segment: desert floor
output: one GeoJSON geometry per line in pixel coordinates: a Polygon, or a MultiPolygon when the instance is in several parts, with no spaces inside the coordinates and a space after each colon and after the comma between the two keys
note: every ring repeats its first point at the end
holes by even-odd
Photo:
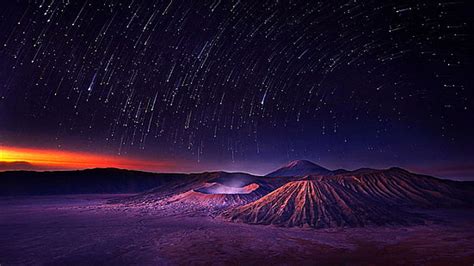
{"type": "Polygon", "coordinates": [[[328,229],[290,228],[230,223],[210,216],[182,214],[175,210],[172,215],[166,209],[158,210],[152,207],[113,205],[105,204],[106,200],[118,195],[79,195],[75,196],[56,196],[0,198],[0,265],[35,264],[61,265],[134,264],[170,265],[179,264],[247,264],[264,265],[268,264],[351,265],[383,264],[388,265],[410,264],[445,265],[474,265],[474,212],[470,210],[449,210],[425,212],[436,218],[437,222],[425,226],[328,229]]]}

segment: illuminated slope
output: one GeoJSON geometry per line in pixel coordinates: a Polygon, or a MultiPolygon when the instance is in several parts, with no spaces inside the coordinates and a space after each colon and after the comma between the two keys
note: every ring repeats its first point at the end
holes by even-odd
{"type": "Polygon", "coordinates": [[[339,227],[356,227],[372,225],[400,225],[422,223],[422,219],[406,211],[418,208],[453,207],[467,207],[472,206],[472,191],[463,190],[456,183],[410,173],[401,169],[394,168],[385,171],[371,170],[362,170],[342,175],[309,177],[302,180],[290,182],[269,194],[252,203],[225,212],[223,216],[229,220],[255,224],[272,224],[282,226],[306,226],[318,228],[339,227]]]}

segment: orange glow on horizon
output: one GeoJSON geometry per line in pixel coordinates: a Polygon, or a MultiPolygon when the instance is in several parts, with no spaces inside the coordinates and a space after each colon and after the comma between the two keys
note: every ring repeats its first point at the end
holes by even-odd
{"type": "Polygon", "coordinates": [[[27,148],[21,148],[4,146],[0,146],[0,162],[12,163],[19,162],[23,162],[28,163],[37,168],[52,169],[74,169],[97,168],[102,168],[109,167],[130,169],[137,170],[144,170],[155,171],[168,170],[175,167],[175,163],[166,161],[152,161],[99,154],[68,151],[62,151],[49,149],[27,148]]]}

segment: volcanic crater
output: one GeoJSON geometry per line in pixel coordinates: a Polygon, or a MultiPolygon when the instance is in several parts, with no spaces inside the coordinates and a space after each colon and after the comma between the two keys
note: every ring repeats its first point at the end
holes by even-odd
{"type": "Polygon", "coordinates": [[[391,168],[382,170],[363,168],[354,171],[342,170],[332,171],[308,161],[294,161],[266,176],[256,176],[247,174],[219,172],[185,175],[147,192],[121,201],[126,204],[149,204],[161,208],[169,208],[175,213],[190,213],[216,216],[226,221],[252,224],[271,225],[286,227],[306,227],[321,228],[383,226],[400,226],[430,223],[434,221],[421,214],[420,210],[447,208],[472,208],[474,204],[474,188],[464,183],[415,174],[400,168],[391,168]]]}

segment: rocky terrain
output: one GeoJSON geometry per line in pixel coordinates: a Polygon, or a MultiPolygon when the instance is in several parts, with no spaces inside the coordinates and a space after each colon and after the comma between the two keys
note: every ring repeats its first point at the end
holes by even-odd
{"type": "Polygon", "coordinates": [[[232,221],[238,221],[253,224],[272,224],[282,226],[306,226],[318,228],[342,227],[358,227],[370,225],[397,225],[420,224],[426,223],[428,218],[416,214],[417,210],[425,208],[472,208],[474,204],[474,190],[469,186],[463,186],[456,182],[437,179],[432,177],[414,174],[399,168],[392,168],[385,170],[362,169],[356,171],[326,176],[319,176],[310,175],[297,181],[292,181],[280,188],[254,202],[225,212],[223,216],[232,221]]]}
{"type": "Polygon", "coordinates": [[[292,265],[331,265],[471,265],[474,260],[474,233],[472,229],[474,213],[467,209],[435,209],[422,212],[439,221],[433,224],[402,226],[373,226],[349,228],[342,227],[317,229],[296,227],[290,228],[230,222],[206,216],[177,212],[173,214],[167,209],[148,208],[142,204],[131,205],[107,204],[110,199],[127,198],[131,195],[90,195],[67,195],[12,197],[0,197],[0,264],[5,265],[191,265],[292,265]]]}
{"type": "Polygon", "coordinates": [[[8,195],[16,192],[23,196],[26,192],[31,195],[58,194],[60,190],[67,194],[94,193],[140,193],[107,201],[112,207],[139,207],[162,210],[173,215],[181,213],[217,217],[226,221],[289,227],[306,227],[321,228],[424,224],[431,222],[430,218],[417,213],[421,209],[450,208],[472,208],[474,204],[474,186],[469,182],[455,182],[417,174],[398,168],[380,170],[363,168],[355,171],[340,170],[332,171],[308,161],[292,162],[265,176],[257,176],[244,173],[210,172],[191,174],[156,174],[115,169],[97,169],[81,171],[32,173],[27,180],[36,179],[30,183],[41,184],[37,187],[30,185],[22,186],[21,177],[29,172],[14,172],[0,173],[1,193],[8,195]]]}
{"type": "Polygon", "coordinates": [[[233,221],[240,221],[252,224],[270,224],[291,227],[295,226],[302,227],[326,228],[337,227],[361,227],[371,225],[398,225],[421,224],[422,220],[414,215],[386,205],[380,204],[369,198],[361,196],[356,193],[337,184],[331,184],[322,180],[302,180],[291,182],[271,193],[263,198],[244,206],[233,209],[223,215],[233,221]]]}
{"type": "Polygon", "coordinates": [[[178,181],[173,181],[141,194],[111,202],[128,206],[144,205],[150,208],[157,208],[176,213],[192,213],[196,215],[211,215],[228,221],[252,224],[274,225],[286,227],[306,227],[321,228],[383,226],[400,226],[430,223],[434,221],[428,216],[419,214],[419,209],[452,208],[473,208],[474,190],[471,183],[450,181],[412,173],[399,168],[392,168],[383,170],[369,169],[361,169],[353,171],[339,170],[333,172],[308,161],[294,161],[264,177],[260,177],[241,173],[216,172],[190,175],[178,181]],[[283,176],[276,176],[279,172],[283,176]]]}
{"type": "Polygon", "coordinates": [[[444,264],[471,265],[474,258],[474,235],[470,234],[474,218],[474,186],[472,182],[456,182],[417,174],[398,168],[383,169],[329,170],[307,161],[295,161],[266,176],[258,176],[241,173],[213,172],[190,174],[156,174],[115,169],[96,169],[83,171],[38,173],[34,172],[14,172],[0,173],[0,205],[2,212],[0,219],[0,264],[190,264],[263,264],[314,264],[315,260],[320,264],[347,264],[364,265],[368,262],[380,264],[444,264]],[[27,176],[33,183],[23,186],[21,176],[27,176]]]}

